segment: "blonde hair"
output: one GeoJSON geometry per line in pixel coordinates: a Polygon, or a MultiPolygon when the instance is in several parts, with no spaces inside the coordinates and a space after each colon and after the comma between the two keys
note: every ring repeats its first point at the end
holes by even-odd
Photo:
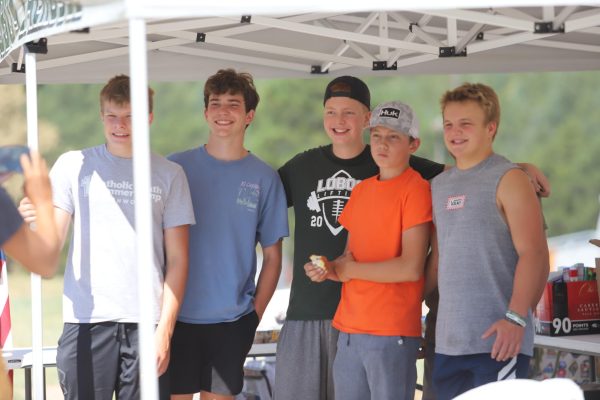
{"type": "Polygon", "coordinates": [[[496,133],[498,129],[500,121],[500,106],[498,97],[495,91],[490,87],[484,84],[478,83],[463,83],[462,85],[452,90],[446,91],[443,95],[440,101],[442,114],[448,103],[459,102],[473,101],[479,105],[484,112],[485,118],[485,123],[496,122],[496,133]]]}

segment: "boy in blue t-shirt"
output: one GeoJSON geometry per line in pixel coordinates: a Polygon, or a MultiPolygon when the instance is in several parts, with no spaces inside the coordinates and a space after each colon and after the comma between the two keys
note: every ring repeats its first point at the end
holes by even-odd
{"type": "Polygon", "coordinates": [[[243,383],[243,363],[252,345],[258,323],[276,287],[281,269],[282,238],[288,235],[287,212],[285,193],[278,174],[244,147],[245,130],[254,117],[259,98],[250,75],[229,69],[219,71],[206,82],[204,92],[205,109],[204,113],[210,129],[208,142],[204,146],[175,154],[169,157],[183,167],[189,180],[194,210],[198,223],[190,229],[190,267],[185,296],[173,336],[170,371],[172,399],[191,399],[193,393],[199,392],[211,399],[231,399],[242,391],[243,383]],[[256,242],[262,247],[262,267],[256,284],[256,242]]]}

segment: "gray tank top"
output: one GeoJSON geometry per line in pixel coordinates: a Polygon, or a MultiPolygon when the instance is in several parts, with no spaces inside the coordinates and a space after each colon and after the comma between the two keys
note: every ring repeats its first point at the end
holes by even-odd
{"type": "MultiPolygon", "coordinates": [[[[514,247],[509,229],[496,205],[496,193],[499,182],[506,172],[517,167],[502,156],[492,154],[489,158],[467,170],[451,169],[431,180],[434,219],[437,229],[440,256],[439,261],[438,280],[440,297],[436,335],[436,352],[447,355],[462,355],[482,353],[490,353],[495,339],[495,335],[485,340],[481,339],[482,334],[497,320],[504,318],[512,295],[513,282],[518,256],[514,247]]],[[[530,312],[520,353],[532,356],[533,348],[533,326],[530,312]]]]}

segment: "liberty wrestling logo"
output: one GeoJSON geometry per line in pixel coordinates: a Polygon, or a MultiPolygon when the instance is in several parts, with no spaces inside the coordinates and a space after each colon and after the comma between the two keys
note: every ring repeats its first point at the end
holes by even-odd
{"type": "Polygon", "coordinates": [[[313,191],[307,200],[307,207],[318,215],[311,215],[310,227],[321,227],[324,223],[335,237],[341,232],[343,228],[338,222],[338,218],[341,214],[343,209],[349,198],[352,190],[360,181],[353,178],[344,170],[341,170],[332,176],[326,179],[320,179],[317,185],[317,189],[313,191]]]}

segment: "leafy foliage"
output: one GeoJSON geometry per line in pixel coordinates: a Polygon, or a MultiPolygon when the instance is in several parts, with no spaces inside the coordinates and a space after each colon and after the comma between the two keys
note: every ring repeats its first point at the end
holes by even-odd
{"type": "MultiPolygon", "coordinates": [[[[550,236],[594,227],[599,213],[600,173],[600,136],[595,130],[600,124],[600,98],[597,94],[598,72],[578,73],[499,74],[488,75],[372,76],[365,78],[372,91],[372,106],[387,100],[402,100],[412,105],[420,119],[422,142],[418,154],[445,163],[452,162],[444,147],[441,131],[441,115],[438,101],[442,93],[466,81],[484,82],[495,88],[501,98],[502,118],[494,149],[514,161],[532,163],[540,167],[551,180],[553,190],[551,198],[543,201],[550,236]]],[[[322,125],[322,99],[324,88],[331,77],[317,79],[259,80],[257,85],[261,98],[255,119],[247,130],[245,147],[276,168],[300,151],[328,143],[322,125]]],[[[102,85],[46,85],[39,88],[39,106],[40,124],[50,129],[42,130],[42,137],[55,135],[51,131],[58,131],[55,138],[41,147],[50,164],[64,151],[96,145],[103,142],[98,96],[102,85]]],[[[208,139],[208,129],[203,116],[204,107],[202,95],[203,82],[152,84],[155,91],[154,122],[151,128],[151,144],[153,149],[163,155],[200,145],[208,139]]],[[[0,86],[2,125],[10,128],[1,131],[4,142],[24,140],[25,117],[23,87],[0,86]]]]}

